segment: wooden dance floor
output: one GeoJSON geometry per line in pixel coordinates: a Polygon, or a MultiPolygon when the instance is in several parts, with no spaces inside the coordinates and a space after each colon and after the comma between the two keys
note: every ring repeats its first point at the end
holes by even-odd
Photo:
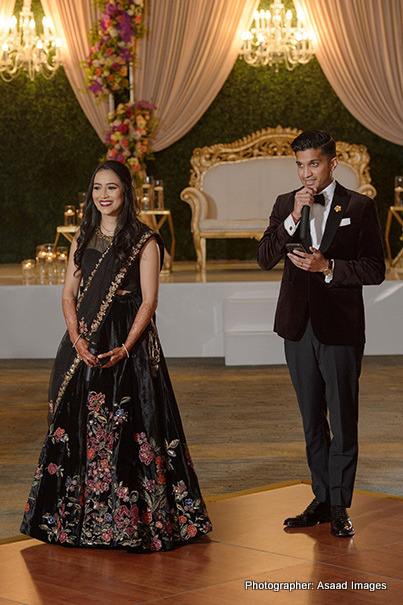
{"type": "Polygon", "coordinates": [[[296,483],[273,486],[211,499],[208,506],[214,529],[210,536],[171,552],[139,555],[118,551],[71,549],[48,545],[32,539],[3,543],[0,547],[0,603],[5,604],[44,605],[128,605],[146,603],[163,603],[174,605],[235,605],[267,603],[332,604],[342,600],[348,604],[391,603],[401,602],[403,591],[403,569],[401,564],[403,553],[403,499],[356,491],[351,514],[356,530],[356,537],[349,539],[338,539],[330,535],[329,523],[302,530],[285,530],[282,524],[284,517],[299,512],[311,500],[311,488],[308,484],[296,483]]]}

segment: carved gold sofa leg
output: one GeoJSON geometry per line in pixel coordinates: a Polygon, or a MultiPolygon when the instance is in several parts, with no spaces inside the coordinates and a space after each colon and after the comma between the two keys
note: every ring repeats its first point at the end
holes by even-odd
{"type": "Polygon", "coordinates": [[[197,260],[196,261],[196,268],[198,272],[202,272],[206,270],[206,239],[201,237],[199,232],[194,232],[193,235],[194,246],[195,248],[197,260]]]}

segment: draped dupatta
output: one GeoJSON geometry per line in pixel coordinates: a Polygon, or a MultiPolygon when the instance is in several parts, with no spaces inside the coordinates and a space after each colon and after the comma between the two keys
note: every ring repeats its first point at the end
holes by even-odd
{"type": "MultiPolygon", "coordinates": [[[[133,247],[131,252],[126,261],[118,271],[115,270],[115,259],[112,243],[107,247],[94,268],[77,302],[77,316],[80,334],[88,341],[96,338],[107,316],[114,298],[130,267],[140,253],[142,248],[150,237],[156,237],[161,249],[161,243],[158,234],[151,230],[144,231],[138,241],[133,247]]],[[[83,362],[78,354],[71,344],[68,331],[67,330],[60,344],[54,364],[49,389],[49,396],[50,412],[54,417],[60,402],[67,387],[79,367],[83,362]]]]}

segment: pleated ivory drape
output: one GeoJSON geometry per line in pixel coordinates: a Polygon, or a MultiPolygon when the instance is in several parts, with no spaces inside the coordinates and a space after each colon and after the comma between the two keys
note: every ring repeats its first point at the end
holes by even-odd
{"type": "MultiPolygon", "coordinates": [[[[259,0],[148,0],[147,36],[139,45],[139,61],[137,70],[136,99],[151,101],[158,107],[156,113],[160,126],[152,141],[153,151],[161,150],[185,135],[207,109],[223,85],[237,58],[240,46],[240,32],[247,28],[259,0]]],[[[45,13],[51,17],[57,29],[64,37],[66,44],[63,48],[63,65],[72,88],[85,114],[101,139],[106,128],[107,102],[97,106],[92,95],[85,92],[83,71],[79,68],[79,62],[87,56],[89,51],[88,31],[97,19],[98,15],[93,7],[93,0],[41,0],[45,13]]]]}
{"type": "Polygon", "coordinates": [[[237,58],[241,44],[240,33],[248,27],[259,0],[148,0],[146,25],[147,35],[139,44],[138,63],[136,71],[136,98],[153,102],[156,106],[160,127],[153,137],[152,148],[156,151],[166,148],[186,134],[197,122],[215,98],[228,76],[237,58]]]}
{"type": "Polygon", "coordinates": [[[61,49],[61,53],[64,70],[75,95],[87,118],[102,141],[104,141],[104,135],[107,125],[108,102],[96,104],[94,96],[86,91],[84,73],[79,63],[88,56],[90,48],[89,31],[96,21],[100,13],[99,9],[94,8],[94,0],[41,0],[45,14],[51,18],[59,35],[63,38],[64,43],[61,49]]]}
{"type": "MultiPolygon", "coordinates": [[[[135,97],[156,103],[160,127],[154,136],[153,146],[155,150],[163,149],[186,134],[206,110],[226,80],[238,55],[240,31],[247,28],[259,0],[148,0],[147,22],[148,35],[140,44],[135,97]]],[[[327,78],[344,105],[363,125],[383,138],[398,144],[403,144],[403,14],[401,0],[294,0],[310,19],[318,41],[317,58],[327,78]]],[[[83,73],[79,64],[89,53],[88,32],[99,16],[99,9],[93,8],[93,0],[42,0],[44,11],[53,21],[66,43],[61,49],[65,71],[74,92],[85,114],[101,139],[106,128],[107,103],[96,104],[93,96],[85,91],[83,73]]],[[[0,14],[9,19],[13,12],[15,0],[0,0],[0,14]]]]}
{"type": "Polygon", "coordinates": [[[325,75],[339,98],[354,117],[367,128],[386,140],[402,145],[403,141],[403,6],[401,0],[294,0],[308,17],[315,32],[318,43],[316,55],[325,75]]]}

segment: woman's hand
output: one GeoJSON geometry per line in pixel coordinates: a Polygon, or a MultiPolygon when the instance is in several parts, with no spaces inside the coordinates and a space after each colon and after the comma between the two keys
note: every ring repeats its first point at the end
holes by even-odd
{"type": "Polygon", "coordinates": [[[109,358],[109,361],[101,365],[102,369],[111,367],[115,366],[118,362],[127,357],[126,349],[122,346],[113,349],[105,353],[103,353],[97,356],[98,360],[110,357],[109,358]]]}
{"type": "Polygon", "coordinates": [[[92,367],[96,367],[98,364],[98,360],[96,356],[92,354],[89,350],[89,342],[82,337],[80,337],[76,343],[75,348],[79,356],[84,362],[87,366],[92,367]]]}

